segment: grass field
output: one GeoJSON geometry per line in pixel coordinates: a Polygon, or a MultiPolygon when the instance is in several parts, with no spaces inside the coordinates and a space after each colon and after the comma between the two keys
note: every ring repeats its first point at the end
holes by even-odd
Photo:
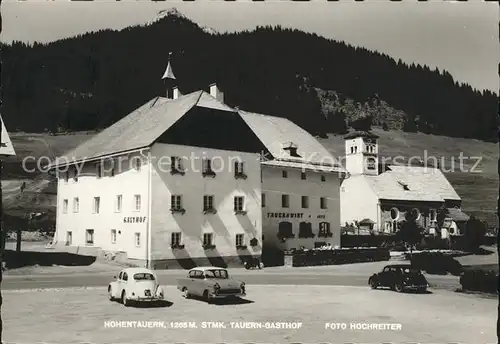
{"type": "MultiPolygon", "coordinates": [[[[449,180],[463,200],[463,208],[465,212],[473,214],[486,221],[493,227],[497,225],[496,208],[499,186],[497,170],[499,152],[497,143],[488,143],[477,140],[454,138],[418,133],[409,133],[374,129],[373,132],[380,136],[379,143],[379,152],[382,157],[420,157],[424,160],[428,157],[436,157],[449,180]],[[464,158],[461,172],[458,161],[461,154],[464,158]],[[479,158],[481,163],[471,171],[479,158]],[[446,172],[452,170],[452,161],[454,161],[454,172],[446,172]]],[[[26,197],[22,199],[16,196],[23,180],[28,180],[27,190],[36,193],[41,189],[54,188],[39,176],[39,171],[27,172],[23,167],[23,161],[28,162],[27,167],[32,169],[34,158],[60,156],[92,137],[93,132],[84,132],[61,135],[14,133],[10,134],[17,156],[8,159],[4,162],[3,179],[5,205],[7,211],[16,208],[16,214],[21,213],[28,208],[48,209],[53,206],[44,201],[38,208],[33,197],[26,197]],[[28,183],[37,177],[39,179],[28,183]]],[[[326,139],[319,140],[335,157],[344,157],[344,141],[342,136],[333,135],[326,139]]]]}

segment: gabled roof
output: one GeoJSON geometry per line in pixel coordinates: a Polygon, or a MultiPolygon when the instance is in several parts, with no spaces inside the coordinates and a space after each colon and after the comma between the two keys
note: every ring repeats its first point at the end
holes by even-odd
{"type": "MultiPolygon", "coordinates": [[[[306,131],[291,121],[285,118],[252,113],[240,110],[239,114],[257,136],[275,160],[290,163],[314,164],[337,171],[345,171],[341,164],[336,160],[322,144],[306,131]],[[297,149],[296,153],[301,156],[291,156],[285,148],[290,147],[291,142],[297,149]]],[[[273,163],[268,159],[267,164],[273,163]]]]}
{"type": "Polygon", "coordinates": [[[169,99],[161,97],[156,97],[82,144],[62,157],[57,158],[55,162],[51,167],[62,166],[67,164],[96,159],[110,155],[127,152],[147,147],[153,144],[161,135],[195,106],[210,108],[219,110],[236,112],[203,91],[198,91],[180,97],[176,99],[169,99]]]}
{"type": "Polygon", "coordinates": [[[124,153],[149,147],[163,134],[195,106],[230,112],[240,116],[273,157],[267,157],[267,164],[277,161],[296,167],[315,168],[324,171],[346,172],[341,164],[310,134],[288,119],[241,111],[231,108],[204,91],[197,91],[172,100],[161,97],[156,97],[79,146],[62,157],[57,158],[50,168],[103,158],[111,155],[124,153]],[[285,148],[290,147],[290,143],[296,146],[299,157],[290,155],[285,148]]]}
{"type": "Polygon", "coordinates": [[[2,126],[1,131],[2,129],[1,136],[0,151],[0,155],[3,156],[15,156],[16,154],[10,138],[3,121],[0,117],[0,121],[2,122],[2,126]]]}
{"type": "Polygon", "coordinates": [[[376,176],[364,176],[367,181],[379,199],[409,201],[429,201],[442,202],[445,200],[462,200],[447,179],[439,169],[427,167],[389,166],[388,170],[376,176]],[[404,184],[409,189],[405,190],[404,184]]]}

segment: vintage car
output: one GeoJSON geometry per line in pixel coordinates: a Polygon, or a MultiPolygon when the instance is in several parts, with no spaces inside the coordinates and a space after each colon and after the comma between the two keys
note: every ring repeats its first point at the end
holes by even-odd
{"type": "Polygon", "coordinates": [[[398,292],[402,292],[406,289],[413,289],[424,293],[427,289],[428,283],[426,279],[419,269],[416,269],[409,264],[395,264],[385,266],[382,271],[374,274],[370,277],[368,282],[372,289],[375,289],[379,287],[388,287],[398,292]]]}
{"type": "Polygon", "coordinates": [[[245,283],[240,281],[234,280],[230,278],[227,270],[222,268],[214,267],[199,267],[189,270],[187,278],[179,279],[178,284],[178,289],[183,292],[184,298],[189,298],[192,296],[201,297],[209,303],[216,299],[232,297],[242,297],[246,295],[245,283]]]}
{"type": "Polygon", "coordinates": [[[117,277],[115,276],[115,280],[110,283],[108,287],[108,292],[109,300],[113,301],[118,300],[122,302],[125,306],[129,306],[134,302],[149,302],[160,301],[164,299],[164,293],[162,288],[160,285],[154,272],[145,268],[128,268],[121,271],[117,277]]]}

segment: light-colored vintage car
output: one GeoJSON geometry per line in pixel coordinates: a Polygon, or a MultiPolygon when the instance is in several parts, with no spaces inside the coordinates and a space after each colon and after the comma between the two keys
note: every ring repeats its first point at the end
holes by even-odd
{"type": "Polygon", "coordinates": [[[222,268],[212,267],[198,267],[189,270],[187,278],[179,279],[178,282],[178,289],[183,292],[184,298],[189,298],[192,296],[201,297],[208,302],[218,299],[232,297],[241,297],[246,296],[245,282],[234,280],[230,278],[227,270],[222,268]]]}
{"type": "Polygon", "coordinates": [[[120,300],[125,306],[129,306],[132,302],[152,302],[164,300],[164,293],[162,288],[159,283],[155,273],[149,269],[143,268],[128,268],[121,271],[118,276],[115,276],[115,280],[110,283],[108,287],[108,296],[111,301],[120,300]]]}

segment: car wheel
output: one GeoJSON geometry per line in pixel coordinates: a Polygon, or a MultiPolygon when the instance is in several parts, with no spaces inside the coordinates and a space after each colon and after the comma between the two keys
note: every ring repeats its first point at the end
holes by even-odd
{"type": "Polygon", "coordinates": [[[189,299],[190,297],[190,295],[187,288],[185,286],[182,290],[184,298],[189,299]]]}
{"type": "Polygon", "coordinates": [[[404,288],[403,284],[399,282],[395,284],[394,289],[397,292],[402,292],[404,288]]]}
{"type": "Polygon", "coordinates": [[[377,289],[378,285],[378,284],[375,279],[370,279],[369,282],[371,289],[377,289]]]}
{"type": "Polygon", "coordinates": [[[108,297],[110,301],[115,301],[115,297],[114,299],[112,292],[112,288],[110,287],[108,287],[108,297]]]}
{"type": "Polygon", "coordinates": [[[207,303],[211,303],[212,301],[209,295],[209,293],[206,289],[203,293],[203,298],[207,303]]]}
{"type": "Polygon", "coordinates": [[[419,288],[418,291],[420,293],[426,293],[427,292],[427,288],[423,287],[425,288],[419,288]]]}
{"type": "Polygon", "coordinates": [[[121,300],[122,304],[127,307],[130,306],[130,301],[127,300],[125,291],[122,292],[121,300]]]}

